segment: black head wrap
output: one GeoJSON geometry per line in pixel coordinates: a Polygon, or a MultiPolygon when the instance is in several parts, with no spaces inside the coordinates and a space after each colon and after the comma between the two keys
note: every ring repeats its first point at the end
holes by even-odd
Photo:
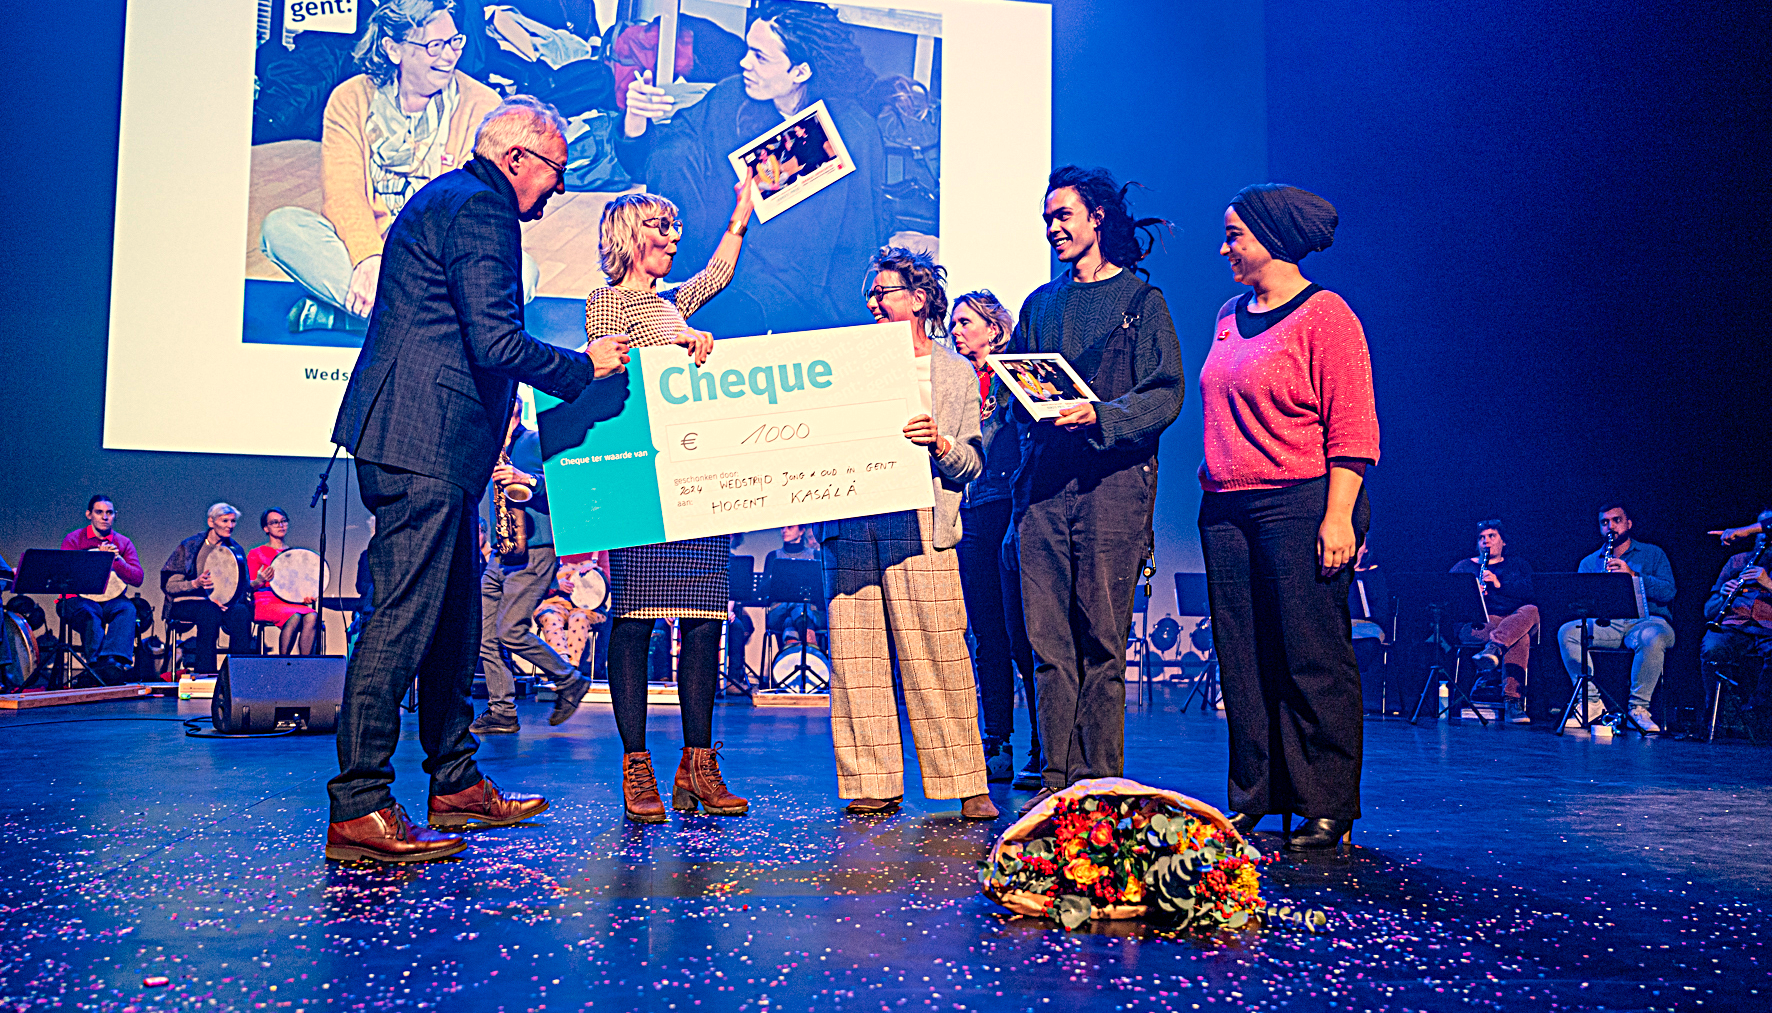
{"type": "Polygon", "coordinates": [[[1248,186],[1237,193],[1231,204],[1252,234],[1273,258],[1293,263],[1300,261],[1309,253],[1324,250],[1331,246],[1338,218],[1335,208],[1318,195],[1292,186],[1269,183],[1248,186]]]}

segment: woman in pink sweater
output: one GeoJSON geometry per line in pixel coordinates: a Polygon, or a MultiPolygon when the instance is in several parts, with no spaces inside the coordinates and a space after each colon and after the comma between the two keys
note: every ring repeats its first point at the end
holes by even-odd
{"type": "Polygon", "coordinates": [[[1230,734],[1229,799],[1238,831],[1248,833],[1265,814],[1298,814],[1307,821],[1285,844],[1293,850],[1333,849],[1358,817],[1362,738],[1361,693],[1347,601],[1351,564],[1370,521],[1363,472],[1379,458],[1379,441],[1369,357],[1360,321],[1341,298],[1302,277],[1297,261],[1332,244],[1336,210],[1315,193],[1264,183],[1241,190],[1225,213],[1225,240],[1219,252],[1228,259],[1234,280],[1251,289],[1222,306],[1200,380],[1205,426],[1199,524],[1206,563],[1214,639],[1230,734]]]}

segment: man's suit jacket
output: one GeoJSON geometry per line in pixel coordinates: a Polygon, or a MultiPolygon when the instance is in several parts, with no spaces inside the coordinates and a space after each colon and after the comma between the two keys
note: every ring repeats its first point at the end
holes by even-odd
{"type": "Polygon", "coordinates": [[[507,178],[494,166],[475,157],[463,168],[440,175],[408,201],[387,236],[375,303],[362,350],[350,377],[332,439],[360,459],[448,481],[475,495],[486,485],[503,440],[518,380],[565,400],[575,399],[594,378],[587,356],[542,342],[525,333],[520,276],[521,255],[517,200],[507,178]]]}

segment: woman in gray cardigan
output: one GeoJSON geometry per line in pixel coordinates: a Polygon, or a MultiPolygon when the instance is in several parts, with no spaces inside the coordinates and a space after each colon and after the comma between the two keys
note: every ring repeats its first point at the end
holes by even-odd
{"type": "Polygon", "coordinates": [[[903,758],[892,666],[897,660],[926,798],[961,799],[964,818],[991,819],[998,814],[988,795],[986,767],[978,726],[976,685],[965,639],[967,621],[955,548],[961,537],[960,508],[964,487],[983,470],[979,385],[968,362],[930,339],[929,326],[945,320],[944,272],[926,255],[890,247],[874,256],[868,306],[877,321],[909,321],[925,409],[904,425],[904,437],[929,450],[935,507],[842,520],[826,526],[825,551],[832,664],[831,709],[839,793],[854,815],[887,815],[899,809],[903,794],[903,758]]]}

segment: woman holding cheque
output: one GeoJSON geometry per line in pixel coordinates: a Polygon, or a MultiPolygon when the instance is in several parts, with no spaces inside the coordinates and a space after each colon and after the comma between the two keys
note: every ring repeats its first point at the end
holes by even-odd
{"type": "MultiPolygon", "coordinates": [[[[637,822],[664,822],[666,814],[645,740],[647,708],[647,654],[655,619],[678,617],[681,637],[678,682],[685,745],[673,785],[672,808],[693,813],[699,805],[712,814],[735,815],[748,811],[748,801],[730,793],[721,776],[711,727],[720,641],[728,606],[728,540],[724,535],[610,551],[611,626],[607,665],[614,711],[624,750],[622,787],[627,818],[637,822]]],[[[685,319],[721,291],[731,279],[752,210],[750,178],[739,181],[737,205],[707,267],[676,289],[660,294],[657,285],[671,270],[682,228],[677,206],[657,194],[630,193],[614,199],[604,208],[600,228],[600,260],[611,287],[594,290],[586,299],[586,329],[591,341],[608,334],[626,334],[632,347],[684,344],[698,366],[706,362],[714,344],[711,334],[689,328],[685,319]]]]}
{"type": "Polygon", "coordinates": [[[961,538],[960,503],[965,485],[982,472],[979,383],[968,361],[930,340],[928,325],[946,318],[942,271],[925,255],[890,247],[875,255],[867,305],[877,321],[910,321],[923,409],[903,426],[904,437],[928,449],[935,507],[841,520],[827,525],[824,539],[832,665],[831,710],[839,794],[853,815],[887,815],[899,809],[903,794],[903,756],[893,684],[893,661],[897,662],[927,798],[961,798],[964,818],[990,819],[999,815],[988,795],[986,764],[979,732],[976,685],[965,640],[967,621],[956,551],[961,538]]]}

